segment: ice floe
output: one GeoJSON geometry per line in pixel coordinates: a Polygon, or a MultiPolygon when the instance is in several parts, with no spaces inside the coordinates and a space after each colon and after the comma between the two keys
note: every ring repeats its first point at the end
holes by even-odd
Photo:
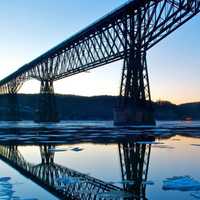
{"type": "Polygon", "coordinates": [[[170,149],[174,149],[174,147],[167,145],[154,145],[151,147],[156,148],[170,149]]]}
{"type": "Polygon", "coordinates": [[[199,146],[200,148],[200,144],[191,144],[191,146],[199,146]]]}
{"type": "MultiPolygon", "coordinates": [[[[135,181],[133,180],[123,180],[121,181],[112,181],[107,183],[110,184],[121,184],[134,185],[135,183],[135,181]]],[[[154,182],[149,180],[150,181],[142,181],[142,184],[145,185],[154,185],[154,182]]]]}
{"type": "Polygon", "coordinates": [[[83,182],[80,178],[72,177],[61,177],[63,178],[58,178],[57,180],[58,184],[68,185],[73,184],[75,184],[83,182]]]}
{"type": "Polygon", "coordinates": [[[10,180],[12,178],[8,177],[1,177],[0,180],[0,182],[6,182],[10,180]]]}
{"type": "Polygon", "coordinates": [[[135,182],[132,180],[124,180],[120,181],[115,181],[107,182],[110,184],[121,184],[134,185],[135,182]]]}
{"type": "Polygon", "coordinates": [[[73,148],[70,149],[70,150],[75,152],[79,152],[83,150],[83,148],[75,147],[73,148]]]}
{"type": "Polygon", "coordinates": [[[15,195],[15,191],[13,189],[13,185],[16,185],[10,182],[11,178],[9,177],[0,177],[0,200],[38,200],[35,198],[20,198],[20,197],[15,195]]]}
{"type": "Polygon", "coordinates": [[[160,145],[165,144],[162,142],[148,141],[139,141],[135,143],[140,144],[147,144],[160,145]]]}
{"type": "Polygon", "coordinates": [[[51,152],[59,152],[70,151],[79,152],[83,150],[83,148],[78,147],[75,147],[71,148],[49,148],[48,151],[51,152]]]}
{"type": "Polygon", "coordinates": [[[197,192],[192,192],[190,195],[197,199],[200,199],[200,191],[195,191],[197,192]]]}
{"type": "Polygon", "coordinates": [[[49,148],[48,151],[51,152],[59,152],[68,151],[68,149],[62,148],[63,149],[59,148],[49,148]]]}
{"type": "Polygon", "coordinates": [[[106,192],[98,193],[97,196],[99,198],[104,198],[102,199],[106,198],[107,200],[107,198],[112,199],[121,198],[119,199],[124,198],[129,198],[133,197],[133,194],[127,192],[119,191],[112,191],[110,192],[106,192]]]}
{"type": "Polygon", "coordinates": [[[187,191],[191,191],[200,190],[200,182],[196,180],[189,176],[175,176],[171,178],[167,178],[167,179],[163,181],[163,189],[166,190],[174,190],[187,191]]]}
{"type": "Polygon", "coordinates": [[[145,185],[154,185],[154,182],[152,181],[143,181],[142,184],[145,185]]]}

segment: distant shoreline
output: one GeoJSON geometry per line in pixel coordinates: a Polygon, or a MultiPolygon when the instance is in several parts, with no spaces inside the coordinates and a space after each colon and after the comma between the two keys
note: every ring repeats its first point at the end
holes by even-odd
{"type": "MultiPolygon", "coordinates": [[[[89,97],[70,95],[63,95],[55,94],[56,108],[59,115],[59,120],[96,120],[94,121],[103,120],[113,120],[113,108],[115,107],[117,100],[117,96],[95,96],[89,97]]],[[[155,111],[155,116],[156,120],[164,121],[167,120],[173,121],[178,120],[188,121],[193,120],[200,120],[200,102],[188,103],[177,105],[167,101],[160,101],[158,102],[153,102],[153,107],[155,111]]],[[[38,110],[39,96],[38,94],[17,94],[17,106],[19,111],[20,119],[23,120],[34,120],[36,114],[36,110],[38,110]]],[[[10,105],[14,105],[14,101],[9,99],[8,95],[0,95],[0,120],[8,120],[12,117],[9,111],[10,105]]]]}

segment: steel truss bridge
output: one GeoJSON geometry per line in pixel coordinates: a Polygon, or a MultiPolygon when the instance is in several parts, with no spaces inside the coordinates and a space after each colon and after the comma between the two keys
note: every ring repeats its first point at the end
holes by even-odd
{"type": "MultiPolygon", "coordinates": [[[[151,103],[151,99],[147,67],[146,55],[150,49],[197,14],[200,12],[200,0],[130,0],[125,4],[71,37],[37,58],[21,67],[17,71],[0,81],[0,94],[16,94],[19,90],[25,81],[33,78],[39,80],[41,83],[40,91],[42,95],[41,102],[53,95],[54,91],[53,86],[53,82],[79,73],[87,71],[118,60],[124,60],[121,82],[119,100],[114,113],[114,120],[116,125],[125,124],[155,124],[151,103]]],[[[52,107],[54,106],[52,97],[49,101],[50,114],[54,112],[52,107]]],[[[39,110],[41,111],[42,108],[45,103],[40,103],[39,110]]],[[[56,120],[51,118],[47,120],[56,120]]]]}
{"type": "Polygon", "coordinates": [[[54,162],[54,156],[55,152],[49,151],[56,146],[52,145],[40,145],[41,164],[33,164],[25,160],[25,159],[20,152],[17,145],[0,145],[0,159],[15,169],[23,175],[39,185],[54,195],[61,199],[85,200],[112,199],[121,199],[146,200],[145,190],[146,186],[144,183],[147,179],[150,158],[151,144],[141,144],[134,141],[118,143],[120,163],[121,167],[123,188],[118,187],[110,183],[105,182],[82,173],[73,170],[55,163],[54,162]],[[112,197],[113,193],[115,197],[112,197]]]}

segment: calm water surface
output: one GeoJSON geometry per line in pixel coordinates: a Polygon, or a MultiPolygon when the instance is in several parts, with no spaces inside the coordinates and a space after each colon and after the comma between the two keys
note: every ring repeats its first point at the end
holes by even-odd
{"type": "Polygon", "coordinates": [[[158,122],[156,127],[141,127],[117,128],[113,127],[112,122],[62,122],[58,124],[36,124],[32,122],[21,122],[17,123],[5,122],[1,122],[0,128],[0,199],[21,199],[19,200],[47,199],[52,200],[60,198],[50,186],[55,185],[55,181],[58,181],[57,189],[63,189],[63,184],[67,188],[69,193],[78,194],[85,192],[86,196],[82,196],[82,199],[92,199],[92,191],[96,195],[96,199],[130,199],[167,200],[171,199],[192,200],[198,199],[198,195],[194,196],[200,188],[200,158],[200,122],[158,122]],[[184,190],[176,189],[172,190],[163,188],[163,180],[174,177],[188,176],[194,179],[199,186],[195,188],[191,187],[184,190]],[[111,185],[115,190],[121,190],[126,191],[118,193],[114,192],[97,191],[97,187],[107,187],[111,185]],[[27,164],[27,170],[32,170],[30,174],[24,170],[27,164]],[[37,181],[36,176],[42,178],[42,182],[37,181]],[[89,189],[87,183],[94,184],[89,189]],[[129,195],[129,198],[123,198],[123,195],[129,195]]]}

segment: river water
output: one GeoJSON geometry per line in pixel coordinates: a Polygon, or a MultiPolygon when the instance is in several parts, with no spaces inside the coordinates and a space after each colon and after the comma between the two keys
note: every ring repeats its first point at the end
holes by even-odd
{"type": "Polygon", "coordinates": [[[200,121],[189,122],[181,121],[171,121],[157,122],[157,127],[114,127],[111,121],[94,121],[63,121],[57,124],[45,123],[37,124],[30,121],[23,121],[19,122],[0,122],[0,199],[31,200],[35,199],[42,200],[52,200],[61,198],[50,188],[46,187],[53,184],[53,179],[68,188],[74,188],[68,192],[79,195],[85,192],[86,196],[82,195],[80,199],[128,199],[169,200],[173,199],[190,200],[200,199],[200,175],[199,171],[200,167],[200,121]],[[104,186],[108,184],[121,191],[102,192],[95,189],[82,186],[89,182],[96,185],[100,183],[104,186]],[[33,167],[33,176],[21,170],[25,165],[33,167]],[[77,174],[71,178],[64,177],[63,173],[73,173],[77,174]],[[44,181],[38,182],[34,177],[37,174],[44,181]],[[61,173],[59,170],[62,171],[62,176],[57,174],[61,173]]]}

